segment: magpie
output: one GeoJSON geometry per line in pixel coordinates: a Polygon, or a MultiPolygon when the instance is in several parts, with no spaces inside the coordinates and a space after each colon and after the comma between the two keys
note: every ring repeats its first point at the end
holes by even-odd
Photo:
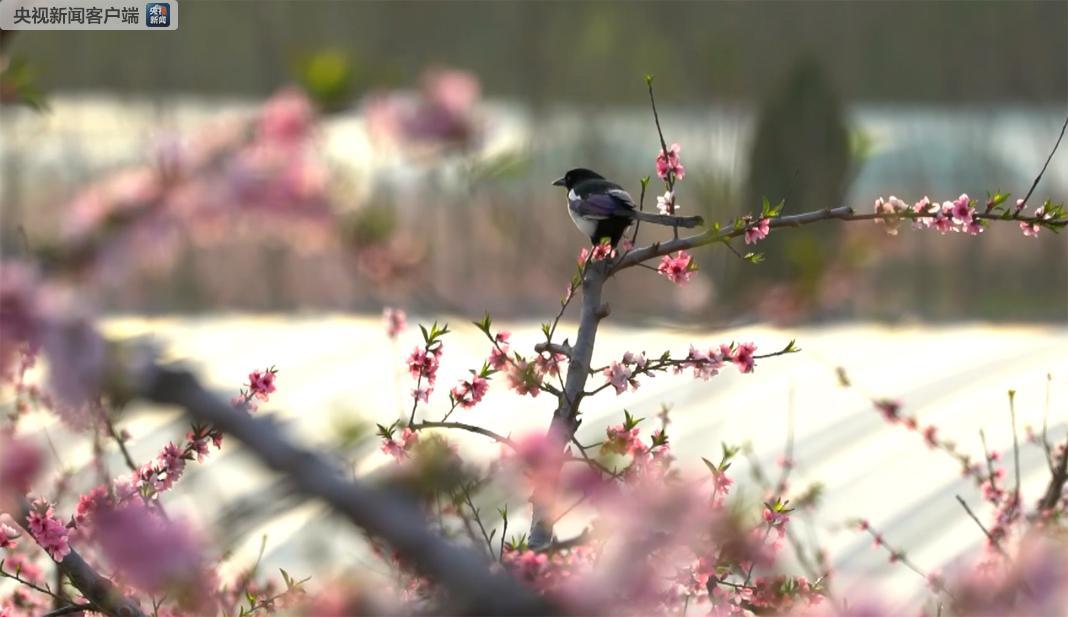
{"type": "Polygon", "coordinates": [[[631,196],[619,185],[588,169],[576,168],[569,171],[561,178],[553,182],[553,186],[560,186],[568,189],[568,211],[574,223],[583,234],[588,236],[595,246],[607,237],[614,248],[626,229],[636,220],[662,225],[692,228],[703,224],[703,219],[698,216],[683,217],[648,213],[640,211],[631,196]]]}

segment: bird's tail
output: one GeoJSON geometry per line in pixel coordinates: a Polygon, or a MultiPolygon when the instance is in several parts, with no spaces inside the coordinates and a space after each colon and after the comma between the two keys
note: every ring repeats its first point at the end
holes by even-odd
{"type": "Polygon", "coordinates": [[[632,217],[641,221],[660,225],[678,227],[693,228],[704,224],[703,218],[699,216],[678,216],[655,214],[638,211],[631,211],[632,217]]]}

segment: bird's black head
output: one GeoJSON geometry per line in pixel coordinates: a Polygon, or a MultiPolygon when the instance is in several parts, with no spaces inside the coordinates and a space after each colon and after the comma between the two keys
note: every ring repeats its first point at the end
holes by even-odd
{"type": "Polygon", "coordinates": [[[579,183],[587,180],[596,179],[603,179],[603,176],[591,170],[583,168],[576,168],[570,170],[561,178],[553,182],[553,186],[561,186],[570,189],[579,183]]]}

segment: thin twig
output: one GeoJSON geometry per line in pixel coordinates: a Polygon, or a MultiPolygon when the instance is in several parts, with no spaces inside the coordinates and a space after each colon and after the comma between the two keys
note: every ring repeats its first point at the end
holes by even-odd
{"type": "Polygon", "coordinates": [[[438,428],[462,430],[482,435],[508,446],[513,449],[517,448],[516,443],[509,438],[479,426],[457,422],[435,422],[425,420],[409,426],[410,429],[414,431],[431,428],[438,428]]]}
{"type": "Polygon", "coordinates": [[[465,502],[471,511],[486,543],[488,554],[492,560],[494,550],[491,539],[486,530],[481,520],[480,511],[474,506],[467,484],[461,483],[460,487],[464,496],[465,502]]]}
{"type": "Polygon", "coordinates": [[[1009,557],[1001,546],[999,542],[982,523],[970,508],[963,498],[959,495],[956,495],[956,499],[988,539],[992,546],[1004,557],[1009,557]]]}
{"type": "Polygon", "coordinates": [[[1058,137],[1041,170],[1034,180],[1030,188],[1024,197],[1020,205],[1023,206],[1031,196],[1038,185],[1061,142],[1065,134],[1066,129],[1068,129],[1068,117],[1067,115],[1063,124],[1058,137]]]}
{"type": "Polygon", "coordinates": [[[1013,442],[1014,463],[1015,479],[1014,496],[1016,507],[1020,507],[1020,485],[1021,479],[1018,436],[1016,423],[1015,402],[1014,404],[1015,390],[1009,390],[1010,415],[1012,428],[1013,442]]]}

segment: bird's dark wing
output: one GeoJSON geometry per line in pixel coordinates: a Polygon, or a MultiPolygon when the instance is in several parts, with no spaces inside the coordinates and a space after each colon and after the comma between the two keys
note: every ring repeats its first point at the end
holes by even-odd
{"type": "Polygon", "coordinates": [[[613,217],[624,217],[629,218],[634,206],[626,192],[619,189],[618,191],[622,196],[612,193],[595,193],[579,199],[571,200],[569,204],[573,211],[584,218],[591,219],[603,219],[613,217]]]}

